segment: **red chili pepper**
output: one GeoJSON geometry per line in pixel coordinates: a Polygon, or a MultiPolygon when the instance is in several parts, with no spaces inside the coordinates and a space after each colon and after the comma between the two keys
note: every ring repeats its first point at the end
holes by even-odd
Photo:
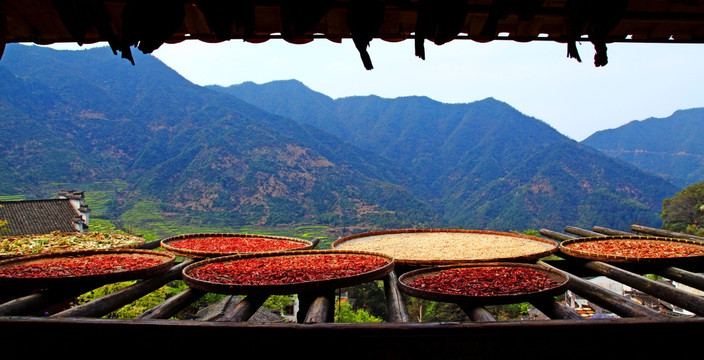
{"type": "Polygon", "coordinates": [[[476,267],[454,268],[438,271],[425,276],[417,277],[407,285],[422,290],[447,294],[469,296],[491,296],[526,293],[534,292],[551,288],[560,284],[541,272],[534,269],[524,267],[478,266],[476,267]]]}
{"type": "Polygon", "coordinates": [[[282,239],[259,238],[239,237],[230,237],[214,236],[212,237],[189,238],[172,242],[169,245],[175,248],[194,251],[221,253],[238,253],[261,252],[290,250],[304,247],[308,244],[301,242],[282,239]]]}
{"type": "Polygon", "coordinates": [[[268,285],[285,284],[315,281],[351,276],[375,270],[387,264],[389,260],[378,256],[354,254],[305,254],[307,255],[284,256],[278,256],[242,259],[222,262],[215,262],[194,268],[189,275],[197,279],[217,283],[233,285],[268,285]]]}
{"type": "Polygon", "coordinates": [[[160,264],[162,260],[148,256],[125,256],[111,254],[107,255],[95,255],[76,257],[63,258],[55,260],[14,265],[0,268],[0,277],[25,278],[46,278],[95,275],[142,269],[160,264]]]}
{"type": "Polygon", "coordinates": [[[663,258],[704,255],[704,248],[691,246],[684,243],[663,241],[639,240],[620,240],[604,240],[577,242],[566,245],[567,248],[570,249],[598,254],[618,256],[633,258],[663,258]]]}

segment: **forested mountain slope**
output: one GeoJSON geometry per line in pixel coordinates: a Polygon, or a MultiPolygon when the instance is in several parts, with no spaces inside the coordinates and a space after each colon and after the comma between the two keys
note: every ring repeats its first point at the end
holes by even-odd
{"type": "Polygon", "coordinates": [[[512,230],[573,225],[624,228],[634,222],[658,227],[662,200],[678,190],[669,182],[566,138],[543,122],[526,116],[505,103],[491,98],[467,104],[446,104],[424,97],[385,98],[365,96],[334,99],[313,91],[297,81],[279,81],[261,85],[247,83],[226,88],[195,86],[152,56],[137,54],[135,67],[111,54],[107,47],[80,51],[59,51],[33,46],[9,45],[0,64],[2,120],[0,124],[0,170],[0,195],[53,196],[59,188],[77,188],[88,191],[96,184],[117,183],[110,213],[117,217],[146,201],[156,203],[155,211],[183,222],[270,225],[314,224],[361,229],[403,227],[453,227],[512,230]]]}
{"type": "Polygon", "coordinates": [[[694,109],[680,110],[665,118],[650,118],[639,121],[632,121],[618,128],[599,131],[582,141],[586,145],[593,147],[611,156],[624,160],[650,172],[664,176],[677,185],[683,188],[690,184],[704,180],[704,142],[701,137],[704,132],[704,107],[694,109]]]}
{"type": "Polygon", "coordinates": [[[358,147],[369,150],[393,162],[419,179],[409,187],[418,195],[435,206],[449,225],[499,229],[553,227],[568,224],[588,226],[598,223],[625,229],[631,222],[659,226],[662,200],[676,193],[676,187],[670,183],[624,162],[613,159],[565,137],[543,122],[524,115],[507,104],[492,98],[465,104],[446,104],[424,97],[381,98],[377,96],[361,96],[333,99],[309,89],[298,81],[290,80],[261,84],[245,83],[228,87],[210,88],[233,95],[271,112],[319,127],[358,147]]]}
{"type": "Polygon", "coordinates": [[[411,193],[403,184],[409,180],[388,160],[346,144],[320,130],[265,111],[225,94],[192,84],[152,56],[136,54],[136,67],[114,56],[107,47],[80,51],[59,51],[32,46],[9,45],[0,64],[2,120],[0,124],[0,171],[4,174],[0,186],[3,194],[25,194],[31,197],[54,196],[59,186],[89,190],[92,183],[107,181],[124,182],[112,210],[118,215],[142,201],[156,201],[161,212],[188,222],[269,225],[309,223],[337,226],[436,226],[443,224],[434,210],[411,193]]]}

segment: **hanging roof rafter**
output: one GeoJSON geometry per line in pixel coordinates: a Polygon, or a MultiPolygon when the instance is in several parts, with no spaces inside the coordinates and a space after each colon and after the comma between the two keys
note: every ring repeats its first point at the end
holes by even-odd
{"type": "MultiPolygon", "coordinates": [[[[177,43],[188,40],[219,42],[237,39],[255,43],[278,39],[301,45],[319,38],[341,43],[342,39],[355,39],[363,57],[366,45],[374,38],[392,42],[416,39],[416,55],[423,57],[423,41],[428,40],[440,44],[459,39],[487,42],[496,40],[531,41],[551,41],[570,44],[580,41],[591,41],[605,52],[605,44],[616,42],[672,43],[704,43],[704,7],[699,0],[451,0],[445,1],[423,0],[268,0],[219,1],[215,0],[152,0],[148,1],[76,0],[1,0],[0,5],[0,37],[5,43],[28,42],[39,44],[108,42],[115,51],[130,59],[130,48],[135,47],[148,54],[164,43],[177,43]]],[[[570,53],[570,57],[578,58],[578,54],[570,53]]]]}

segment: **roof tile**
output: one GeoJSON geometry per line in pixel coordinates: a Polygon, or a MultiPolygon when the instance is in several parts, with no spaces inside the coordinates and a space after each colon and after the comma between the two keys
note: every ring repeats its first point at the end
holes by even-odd
{"type": "Polygon", "coordinates": [[[71,204],[69,199],[43,199],[41,200],[10,201],[0,202],[0,220],[5,220],[8,222],[1,235],[6,236],[49,233],[54,231],[67,232],[77,232],[74,222],[79,218],[82,222],[82,217],[74,208],[71,204]]]}

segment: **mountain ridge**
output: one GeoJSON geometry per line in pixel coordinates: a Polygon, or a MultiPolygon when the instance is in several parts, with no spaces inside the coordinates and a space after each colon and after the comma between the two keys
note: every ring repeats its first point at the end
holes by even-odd
{"type": "Polygon", "coordinates": [[[103,181],[122,182],[110,210],[117,218],[146,202],[153,202],[160,215],[170,214],[184,222],[290,226],[303,223],[360,230],[396,227],[449,227],[512,230],[570,225],[591,227],[596,219],[602,225],[622,229],[634,222],[657,227],[662,199],[675,193],[674,185],[561,135],[544,122],[525,115],[505,103],[491,97],[469,104],[445,104],[421,95],[387,99],[376,96],[360,96],[335,99],[312,90],[295,79],[257,85],[249,81],[239,87],[199,86],[191,83],[152,56],[138,54],[137,67],[104,55],[108,48],[66,52],[42,48],[9,45],[0,67],[22,83],[0,94],[0,101],[14,117],[5,123],[0,134],[11,141],[0,146],[0,170],[16,175],[0,182],[1,191],[36,193],[59,182],[84,186],[103,181]],[[31,136],[9,136],[23,127],[31,129],[31,136]],[[40,97],[42,104],[22,100],[40,97]],[[26,170],[36,166],[36,174],[26,170]]]}
{"type": "MultiPolygon", "coordinates": [[[[271,111],[307,124],[318,126],[352,144],[391,160],[418,176],[420,182],[412,187],[413,191],[435,206],[450,224],[462,224],[472,227],[508,227],[506,217],[531,212],[524,195],[508,195],[520,185],[526,188],[546,180],[537,170],[522,167],[526,158],[535,153],[551,154],[551,148],[568,149],[578,157],[587,157],[591,163],[584,166],[573,158],[567,171],[576,174],[569,178],[553,167],[547,178],[559,179],[560,183],[551,183],[552,187],[571,187],[570,180],[601,184],[595,189],[572,190],[593,193],[578,197],[561,193],[559,204],[551,206],[553,212],[571,213],[570,221],[585,226],[591,226],[585,216],[573,211],[572,208],[595,209],[584,213],[599,213],[597,202],[613,201],[621,205],[611,205],[623,214],[630,206],[637,214],[630,221],[657,224],[662,198],[672,194],[676,188],[660,178],[645,173],[627,163],[606,158],[599,152],[564,136],[543,121],[524,115],[504,102],[491,98],[464,104],[446,104],[421,96],[409,96],[390,99],[377,96],[355,96],[328,100],[327,113],[300,111],[305,105],[286,107],[287,103],[295,103],[292,93],[285,103],[270,94],[281,94],[279,81],[255,86],[250,85],[245,92],[236,85],[217,89],[271,111]],[[639,182],[641,177],[659,186],[646,186],[651,195],[619,188],[616,172],[611,172],[612,179],[603,178],[604,167],[615,168],[632,175],[628,181],[639,182]],[[516,168],[523,168],[524,174],[516,174],[516,168]],[[330,100],[338,105],[334,110],[329,104],[330,100]],[[569,204],[568,198],[582,203],[569,204]],[[500,178],[507,182],[501,187],[500,178]],[[514,187],[505,188],[509,182],[514,187]],[[634,195],[638,200],[630,202],[634,195]]],[[[553,225],[557,222],[533,218],[527,222],[517,222],[538,227],[553,225]]],[[[543,218],[559,218],[559,215],[543,213],[543,218]]],[[[618,227],[627,227],[626,221],[618,220],[618,227]]],[[[607,215],[599,218],[609,220],[607,215]]],[[[302,94],[303,99],[311,94],[302,94]]]]}
{"type": "Polygon", "coordinates": [[[669,117],[657,118],[653,117],[642,120],[634,120],[617,128],[598,131],[581,142],[599,150],[610,156],[615,157],[651,172],[663,176],[682,188],[690,184],[704,180],[704,144],[700,140],[700,135],[704,130],[704,108],[693,108],[674,111],[669,117]]]}
{"type": "MultiPolygon", "coordinates": [[[[94,176],[85,178],[82,172],[70,170],[63,182],[84,186],[106,179],[124,181],[127,187],[114,204],[116,214],[128,211],[141,201],[155,201],[163,213],[179,213],[183,220],[263,225],[277,225],[303,222],[367,226],[383,223],[395,226],[438,222],[438,218],[429,207],[400,185],[392,165],[372,154],[332,140],[319,130],[264,111],[250,104],[190,83],[151,56],[140,56],[139,67],[129,67],[101,54],[106,50],[93,49],[77,54],[36,48],[9,46],[1,68],[11,70],[18,77],[38,81],[55,94],[60,91],[62,101],[41,111],[42,125],[34,127],[37,133],[30,137],[8,136],[14,130],[8,127],[2,135],[13,140],[0,153],[8,168],[28,169],[30,165],[21,161],[28,156],[10,151],[43,139],[56,137],[68,141],[60,146],[46,147],[43,153],[48,154],[63,149],[71,149],[77,158],[90,160],[96,163],[70,163],[68,169],[88,169],[94,176]],[[70,74],[82,66],[93,67],[92,83],[80,86],[87,78],[70,74]],[[84,101],[86,88],[92,92],[90,101],[84,101]],[[64,56],[72,66],[63,66],[64,56]]],[[[37,179],[5,179],[3,189],[36,194],[66,172],[53,167],[37,179]]],[[[9,101],[34,95],[8,91],[0,95],[9,101]]],[[[64,157],[44,162],[63,166],[64,157]]]]}

